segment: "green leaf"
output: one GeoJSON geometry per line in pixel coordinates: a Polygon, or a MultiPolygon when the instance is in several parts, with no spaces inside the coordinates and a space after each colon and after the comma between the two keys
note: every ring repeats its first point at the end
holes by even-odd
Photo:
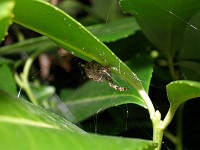
{"type": "MultiPolygon", "coordinates": [[[[87,29],[91,32],[97,37],[98,37],[100,41],[104,42],[108,42],[115,41],[120,39],[125,38],[133,34],[140,29],[136,21],[133,17],[130,17],[122,19],[115,21],[109,23],[103,24],[99,24],[87,27],[87,29]]],[[[0,48],[0,54],[3,55],[16,53],[23,52],[31,52],[36,50],[37,49],[47,47],[53,47],[57,45],[51,40],[47,37],[43,36],[41,37],[39,37],[26,40],[10,45],[5,46],[0,48]]]]}
{"type": "Polygon", "coordinates": [[[134,103],[141,106],[146,108],[146,106],[143,101],[138,95],[135,90],[131,88],[126,91],[122,92],[116,91],[116,90],[109,87],[107,82],[103,83],[99,83],[92,81],[85,83],[83,87],[81,87],[75,91],[69,96],[64,101],[65,104],[70,111],[75,117],[73,118],[65,116],[69,114],[67,114],[64,116],[70,119],[74,119],[76,120],[71,120],[69,121],[75,122],[79,122],[93,115],[110,107],[117,106],[123,104],[130,103],[134,103]]]}
{"type": "MultiPolygon", "coordinates": [[[[199,29],[195,30],[189,26],[188,25],[184,34],[183,41],[183,42],[181,46],[181,49],[179,53],[178,58],[180,60],[182,60],[187,61],[185,60],[192,61],[198,61],[199,63],[200,57],[200,50],[199,52],[200,46],[200,42],[199,44],[200,38],[200,33],[199,29]]],[[[192,17],[189,22],[189,24],[194,25],[192,26],[199,27],[200,25],[199,19],[200,17],[200,10],[199,12],[192,16],[192,17]]]]}
{"type": "MultiPolygon", "coordinates": [[[[99,41],[90,33],[79,23],[59,9],[50,4],[43,1],[33,1],[17,0],[16,6],[14,10],[15,16],[14,20],[15,22],[47,36],[53,40],[60,46],[64,48],[72,53],[77,56],[86,60],[93,60],[98,52],[98,54],[103,52],[106,51],[106,54],[111,53],[108,55],[112,55],[112,54],[106,46],[99,41]],[[22,7],[26,4],[26,8],[22,7]],[[20,10],[23,8],[23,12],[20,10]],[[33,12],[38,12],[36,13],[31,13],[33,12]],[[40,15],[37,14],[40,13],[40,15]]],[[[103,62],[103,60],[99,60],[99,62],[103,62]]],[[[98,60],[97,57],[96,60],[98,60]]]]}
{"type": "Polygon", "coordinates": [[[44,86],[31,84],[31,89],[33,93],[34,96],[35,94],[35,97],[39,103],[40,103],[47,101],[54,93],[55,95],[55,88],[52,86],[44,86]]]}
{"type": "MultiPolygon", "coordinates": [[[[199,42],[200,38],[200,34],[199,30],[194,30],[189,27],[187,27],[185,32],[184,35],[183,43],[178,56],[178,62],[177,62],[180,67],[181,71],[186,79],[199,81],[199,77],[200,73],[199,69],[200,65],[200,50],[199,52],[200,46],[199,42]]],[[[189,23],[197,27],[199,27],[200,23],[199,22],[200,12],[199,12],[196,14],[191,18],[189,23]]]]}
{"type": "Polygon", "coordinates": [[[199,75],[200,77],[200,72],[199,67],[200,69],[200,63],[193,61],[178,61],[177,63],[180,67],[181,71],[184,76],[184,78],[196,81],[199,81],[200,80],[199,75]]]}
{"type": "Polygon", "coordinates": [[[9,93],[13,95],[17,95],[16,84],[12,73],[10,69],[7,65],[3,64],[0,64],[0,89],[2,89],[9,93]]]}
{"type": "Polygon", "coordinates": [[[200,10],[200,5],[199,0],[182,1],[176,0],[178,1],[170,0],[165,1],[155,0],[121,0],[121,4],[124,10],[129,13],[134,14],[141,28],[144,33],[152,43],[168,57],[170,56],[173,57],[180,48],[183,40],[183,37],[185,29],[188,26],[191,30],[196,31],[196,26],[192,26],[194,25],[189,23],[188,22],[192,15],[193,15],[198,11],[200,10]]]}
{"type": "Polygon", "coordinates": [[[115,73],[120,76],[125,80],[131,85],[138,90],[143,90],[143,86],[136,76],[119,58],[94,36],[84,27],[78,22],[62,11],[55,7],[45,2],[41,1],[33,1],[17,0],[16,6],[14,10],[15,16],[15,22],[47,36],[53,40],[61,47],[69,51],[73,54],[79,57],[89,61],[91,60],[95,60],[101,64],[107,66],[111,67],[113,73],[115,73]]]}
{"type": "Polygon", "coordinates": [[[10,24],[11,24],[13,16],[13,15],[12,11],[13,13],[14,3],[15,5],[14,1],[10,0],[2,0],[0,3],[0,42],[1,42],[6,34],[10,24]]]}
{"type": "Polygon", "coordinates": [[[0,107],[0,122],[3,123],[14,125],[22,126],[23,127],[27,126],[27,127],[31,126],[39,128],[42,130],[44,128],[59,129],[63,129],[81,134],[85,134],[85,132],[77,127],[71,123],[59,117],[54,114],[50,113],[39,107],[37,107],[30,103],[24,100],[17,99],[0,90],[0,96],[1,94],[0,102],[1,106],[0,107]]]}
{"type": "MultiPolygon", "coordinates": [[[[63,91],[63,92],[61,96],[64,100],[65,105],[66,103],[67,109],[72,113],[66,113],[65,116],[68,119],[73,122],[79,122],[89,117],[106,109],[110,107],[121,105],[121,104],[132,103],[139,105],[145,108],[146,108],[146,105],[143,100],[140,96],[134,89],[130,87],[128,90],[121,92],[117,91],[114,89],[109,87],[108,82],[101,83],[93,82],[95,81],[90,81],[85,84],[74,91],[71,91],[71,94],[69,94],[69,91],[63,91]],[[62,96],[64,95],[68,95],[69,96],[65,98],[62,96]],[[71,114],[75,115],[73,116],[75,117],[71,117],[71,114]],[[64,93],[67,92],[67,94],[64,93]]],[[[148,58],[143,56],[143,57],[136,58],[128,62],[127,63],[129,67],[134,69],[134,71],[138,74],[144,85],[146,92],[148,92],[149,85],[152,73],[153,67],[151,62],[148,58]],[[141,65],[141,61],[143,62],[141,65]]],[[[116,85],[125,87],[128,86],[127,83],[119,79],[119,77],[117,76],[112,75],[113,80],[116,85]]]]}
{"type": "Polygon", "coordinates": [[[81,11],[83,11],[84,6],[83,3],[82,3],[78,1],[71,0],[67,1],[62,1],[57,4],[58,7],[68,13],[69,15],[74,16],[78,15],[81,11]]]}
{"type": "Polygon", "coordinates": [[[55,47],[56,45],[53,41],[48,38],[44,36],[40,37],[39,37],[26,40],[18,42],[17,43],[6,46],[0,48],[0,55],[5,55],[18,53],[23,52],[29,53],[42,48],[49,47],[49,48],[51,47],[55,47]]]}
{"type": "Polygon", "coordinates": [[[126,18],[125,18],[115,21],[103,24],[99,24],[87,27],[87,29],[91,32],[98,38],[103,42],[113,42],[120,39],[125,38],[133,34],[137,31],[141,29],[140,28],[137,23],[135,19],[136,18],[130,17],[126,18]]]}
{"type": "Polygon", "coordinates": [[[0,92],[1,97],[0,100],[0,130],[2,138],[0,142],[0,147],[6,147],[6,149],[11,150],[32,149],[30,150],[47,149],[59,149],[57,150],[66,149],[70,149],[83,150],[81,149],[93,150],[94,148],[98,150],[107,149],[125,150],[126,149],[142,149],[140,150],[147,149],[152,150],[157,146],[151,141],[136,139],[131,139],[118,137],[114,137],[104,136],[98,135],[88,134],[82,130],[71,123],[56,115],[46,111],[39,107],[33,105],[25,101],[18,100],[12,97],[1,91],[0,92]]]}
{"type": "Polygon", "coordinates": [[[91,1],[92,7],[92,12],[93,14],[91,15],[96,15],[100,19],[104,21],[109,22],[111,20],[115,20],[121,17],[122,17],[122,12],[121,14],[120,8],[118,2],[119,1],[113,0],[105,0],[107,1],[101,0],[93,0],[91,1]]]}
{"type": "Polygon", "coordinates": [[[200,97],[200,83],[198,82],[186,80],[180,80],[178,81],[174,81],[167,85],[167,94],[171,107],[174,107],[172,108],[177,109],[179,105],[188,100],[198,97],[200,97]]]}

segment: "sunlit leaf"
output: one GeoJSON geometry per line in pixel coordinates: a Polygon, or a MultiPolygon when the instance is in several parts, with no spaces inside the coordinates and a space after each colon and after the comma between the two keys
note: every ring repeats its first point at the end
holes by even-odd
{"type": "Polygon", "coordinates": [[[0,142],[0,146],[7,149],[12,150],[30,149],[34,150],[43,149],[56,149],[60,150],[65,149],[70,149],[83,150],[81,149],[93,150],[94,148],[98,150],[107,149],[125,150],[130,148],[131,149],[147,149],[152,150],[157,146],[151,141],[137,139],[133,139],[113,137],[97,135],[89,134],[85,132],[71,123],[56,115],[46,111],[39,107],[33,105],[25,101],[18,100],[12,97],[1,91],[0,92],[1,96],[0,101],[0,130],[2,138],[0,142]]]}
{"type": "Polygon", "coordinates": [[[7,31],[9,27],[9,26],[12,22],[13,15],[12,11],[13,13],[14,3],[15,5],[14,1],[10,0],[1,0],[0,5],[0,42],[2,41],[4,37],[7,33],[7,31]]]}
{"type": "Polygon", "coordinates": [[[123,62],[98,39],[93,35],[84,27],[79,23],[59,9],[49,4],[42,1],[33,1],[17,0],[16,6],[14,10],[15,16],[15,22],[47,36],[54,41],[61,47],[67,50],[73,54],[81,58],[89,61],[94,60],[98,62],[103,65],[111,67],[113,73],[115,73],[121,77],[125,80],[132,86],[138,90],[143,90],[143,87],[140,81],[134,73],[126,66],[124,62],[123,62]],[[21,10],[23,7],[23,13],[21,10]],[[32,13],[36,11],[38,13],[32,13]],[[23,6],[26,5],[26,7],[23,6]]]}
{"type": "Polygon", "coordinates": [[[174,81],[167,85],[167,94],[171,107],[173,107],[175,109],[181,104],[186,101],[197,97],[200,97],[200,83],[198,82],[191,81],[185,80],[180,80],[178,81],[174,81]]]}

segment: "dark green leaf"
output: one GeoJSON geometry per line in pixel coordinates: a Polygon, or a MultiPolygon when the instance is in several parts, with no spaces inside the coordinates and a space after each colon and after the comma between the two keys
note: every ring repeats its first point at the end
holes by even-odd
{"type": "Polygon", "coordinates": [[[103,24],[99,24],[87,27],[87,29],[93,33],[93,34],[103,42],[112,42],[120,39],[125,38],[133,34],[137,31],[141,29],[140,28],[137,23],[135,19],[136,18],[130,17],[128,18],[126,18],[115,21],[108,23],[103,24]]]}
{"type": "MultiPolygon", "coordinates": [[[[200,40],[200,34],[199,30],[195,30],[188,26],[185,31],[183,39],[183,43],[178,56],[178,64],[180,67],[181,71],[186,79],[194,80],[199,81],[199,77],[200,73],[199,69],[200,65],[200,50],[199,52],[200,46],[199,42],[200,40]]],[[[189,24],[196,26],[194,27],[199,27],[200,25],[199,21],[200,13],[199,11],[198,13],[193,16],[190,20],[189,24]]]]}
{"type": "Polygon", "coordinates": [[[200,81],[200,68],[199,70],[200,66],[200,63],[192,61],[179,61],[178,64],[180,66],[181,72],[182,72],[184,77],[187,79],[198,81],[200,81]]]}
{"type": "Polygon", "coordinates": [[[113,0],[93,0],[91,1],[92,3],[92,10],[93,8],[92,13],[93,13],[102,20],[106,22],[109,22],[111,20],[115,20],[123,16],[122,15],[118,2],[119,1],[113,0]]]}
{"type": "Polygon", "coordinates": [[[189,24],[193,25],[194,26],[199,28],[196,30],[195,30],[189,26],[186,29],[185,34],[184,32],[183,42],[181,46],[181,49],[178,56],[179,60],[181,60],[188,61],[186,60],[193,61],[200,61],[200,41],[200,30],[199,32],[200,22],[199,20],[200,16],[200,12],[196,13],[198,14],[193,15],[189,22],[189,24]]]}
{"type": "Polygon", "coordinates": [[[135,15],[142,30],[151,42],[155,44],[159,50],[160,50],[168,57],[173,57],[180,48],[181,46],[185,29],[187,26],[192,30],[196,31],[196,27],[189,23],[188,22],[191,16],[195,14],[196,12],[200,10],[200,5],[199,0],[182,1],[166,0],[168,1],[152,0],[121,0],[121,4],[124,10],[135,15]]]}

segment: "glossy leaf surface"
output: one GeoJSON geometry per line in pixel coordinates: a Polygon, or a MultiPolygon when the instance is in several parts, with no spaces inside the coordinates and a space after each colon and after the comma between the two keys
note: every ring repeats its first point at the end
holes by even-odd
{"type": "Polygon", "coordinates": [[[40,149],[75,149],[80,150],[84,149],[91,150],[95,148],[96,150],[109,149],[124,150],[128,148],[135,149],[147,149],[152,150],[157,146],[150,141],[135,139],[121,138],[88,134],[82,130],[71,123],[61,118],[56,115],[46,111],[27,102],[11,97],[4,92],[0,91],[1,96],[0,101],[1,102],[0,109],[0,129],[2,137],[3,137],[0,142],[0,146],[9,150],[16,149],[14,150],[29,149],[35,150],[40,149]],[[22,138],[24,140],[18,140],[22,138]]]}

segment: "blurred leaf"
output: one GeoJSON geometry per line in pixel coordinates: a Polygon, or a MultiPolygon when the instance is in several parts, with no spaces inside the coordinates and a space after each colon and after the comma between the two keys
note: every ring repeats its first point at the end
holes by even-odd
{"type": "MultiPolygon", "coordinates": [[[[200,73],[199,69],[200,67],[200,43],[199,45],[200,37],[200,33],[198,29],[197,30],[193,30],[191,27],[187,27],[183,38],[184,38],[184,40],[178,56],[178,62],[177,62],[180,67],[182,73],[186,79],[199,81],[199,77],[200,73]]],[[[198,28],[200,27],[199,19],[200,15],[200,12],[199,12],[196,14],[191,18],[189,23],[194,26],[198,28]]]]}
{"type": "Polygon", "coordinates": [[[200,83],[198,82],[191,81],[187,80],[179,80],[177,81],[171,82],[171,83],[167,85],[167,93],[168,99],[172,108],[176,110],[177,109],[179,105],[188,100],[198,97],[200,97],[200,83]]]}
{"type": "Polygon", "coordinates": [[[115,20],[121,17],[122,17],[122,15],[118,2],[118,0],[93,0],[91,1],[92,3],[92,7],[93,11],[92,12],[102,20],[106,22],[109,22],[111,20],[115,20]]]}
{"type": "Polygon", "coordinates": [[[39,37],[26,40],[10,45],[6,46],[0,48],[0,55],[12,54],[16,53],[23,52],[29,53],[35,51],[35,50],[47,47],[55,47],[56,45],[53,41],[48,38],[44,36],[40,37],[39,37]]]}
{"type": "MultiPolygon", "coordinates": [[[[30,103],[26,101],[18,99],[15,98],[0,90],[0,96],[1,94],[0,103],[0,123],[2,124],[4,123],[9,124],[12,126],[16,125],[21,126],[22,129],[30,126],[41,129],[41,131],[45,128],[54,129],[67,130],[71,132],[75,132],[81,134],[86,134],[85,132],[71,123],[56,115],[52,113],[46,111],[40,107],[37,107],[30,103]]],[[[4,133],[8,132],[8,128],[4,133]]],[[[4,131],[1,127],[0,130],[4,131]]],[[[9,137],[12,138],[12,136],[9,137]]]]}
{"type": "Polygon", "coordinates": [[[62,1],[58,3],[58,7],[69,14],[69,15],[74,16],[75,16],[79,13],[81,12],[79,11],[82,11],[83,4],[80,2],[76,0],[69,0],[67,1],[62,1]]]}
{"type": "Polygon", "coordinates": [[[0,89],[2,89],[7,92],[13,95],[16,95],[17,96],[16,84],[12,73],[10,69],[7,65],[3,64],[0,64],[0,89]]]}
{"type": "Polygon", "coordinates": [[[133,34],[137,31],[141,29],[140,28],[137,23],[135,19],[136,18],[131,17],[127,17],[129,18],[126,18],[111,22],[103,24],[99,24],[87,27],[88,30],[90,31],[98,38],[103,42],[112,42],[120,39],[125,38],[133,34]]]}
{"type": "Polygon", "coordinates": [[[4,64],[9,65],[14,64],[14,61],[13,60],[8,58],[0,57],[0,64],[4,64]]]}
{"type": "Polygon", "coordinates": [[[179,65],[184,78],[187,79],[198,81],[200,81],[200,68],[199,70],[200,66],[200,63],[199,63],[192,61],[179,61],[177,64],[179,65]]]}
{"type": "Polygon", "coordinates": [[[44,86],[31,84],[31,89],[33,93],[35,96],[35,97],[39,103],[41,103],[48,100],[55,92],[55,88],[52,86],[44,86]]]}
{"type": "Polygon", "coordinates": [[[4,37],[7,33],[7,31],[9,27],[9,26],[12,22],[13,15],[12,11],[13,13],[14,3],[15,5],[14,1],[10,0],[1,0],[0,3],[0,43],[4,38],[4,37]]]}
{"type": "Polygon", "coordinates": [[[0,97],[0,130],[2,138],[0,142],[0,147],[6,147],[6,149],[10,150],[33,149],[31,150],[46,149],[59,149],[57,150],[66,149],[70,149],[83,150],[81,149],[93,150],[94,148],[98,150],[107,149],[125,150],[126,149],[146,149],[153,150],[157,145],[151,142],[151,141],[136,139],[121,138],[88,134],[74,125],[67,121],[51,113],[46,111],[39,107],[33,105],[25,101],[16,100],[0,90],[1,99],[0,97]],[[24,140],[18,140],[22,138],[24,140]]]}
{"type": "MultiPolygon", "coordinates": [[[[79,122],[93,115],[110,107],[121,105],[121,104],[132,103],[139,105],[145,108],[146,108],[146,104],[143,101],[143,100],[137,92],[136,90],[130,87],[128,90],[121,92],[117,91],[114,89],[109,87],[107,80],[103,83],[99,83],[92,81],[85,83],[82,87],[80,87],[70,94],[67,98],[64,99],[64,102],[69,110],[74,116],[73,118],[69,116],[65,115],[70,121],[75,122],[79,122]],[[71,120],[71,119],[75,119],[76,120],[71,120]]],[[[127,63],[131,69],[132,67],[137,74],[138,74],[144,85],[146,92],[148,92],[149,85],[151,78],[153,68],[149,58],[143,56],[143,57],[136,58],[131,61],[127,62],[127,63]],[[141,65],[141,61],[143,62],[141,65]]],[[[125,87],[128,86],[127,83],[119,79],[119,77],[117,76],[112,75],[113,80],[116,85],[125,87]]],[[[67,95],[64,92],[63,94],[67,95]]]]}
{"type": "Polygon", "coordinates": [[[187,26],[186,30],[183,37],[183,43],[182,43],[180,51],[178,57],[179,60],[190,61],[196,61],[200,62],[200,41],[200,30],[199,32],[200,22],[199,20],[200,16],[200,10],[197,14],[193,15],[189,22],[189,24],[193,25],[193,26],[197,27],[197,30],[195,30],[189,26],[187,26]]]}
{"type": "Polygon", "coordinates": [[[200,10],[200,5],[199,0],[182,1],[166,0],[168,1],[152,0],[121,0],[121,4],[123,8],[126,12],[134,14],[142,30],[149,40],[156,45],[158,49],[162,51],[165,56],[169,57],[173,57],[180,48],[183,40],[184,31],[187,26],[192,30],[196,31],[196,27],[195,27],[189,23],[188,22],[188,21],[191,17],[193,15],[198,11],[200,10]]]}

